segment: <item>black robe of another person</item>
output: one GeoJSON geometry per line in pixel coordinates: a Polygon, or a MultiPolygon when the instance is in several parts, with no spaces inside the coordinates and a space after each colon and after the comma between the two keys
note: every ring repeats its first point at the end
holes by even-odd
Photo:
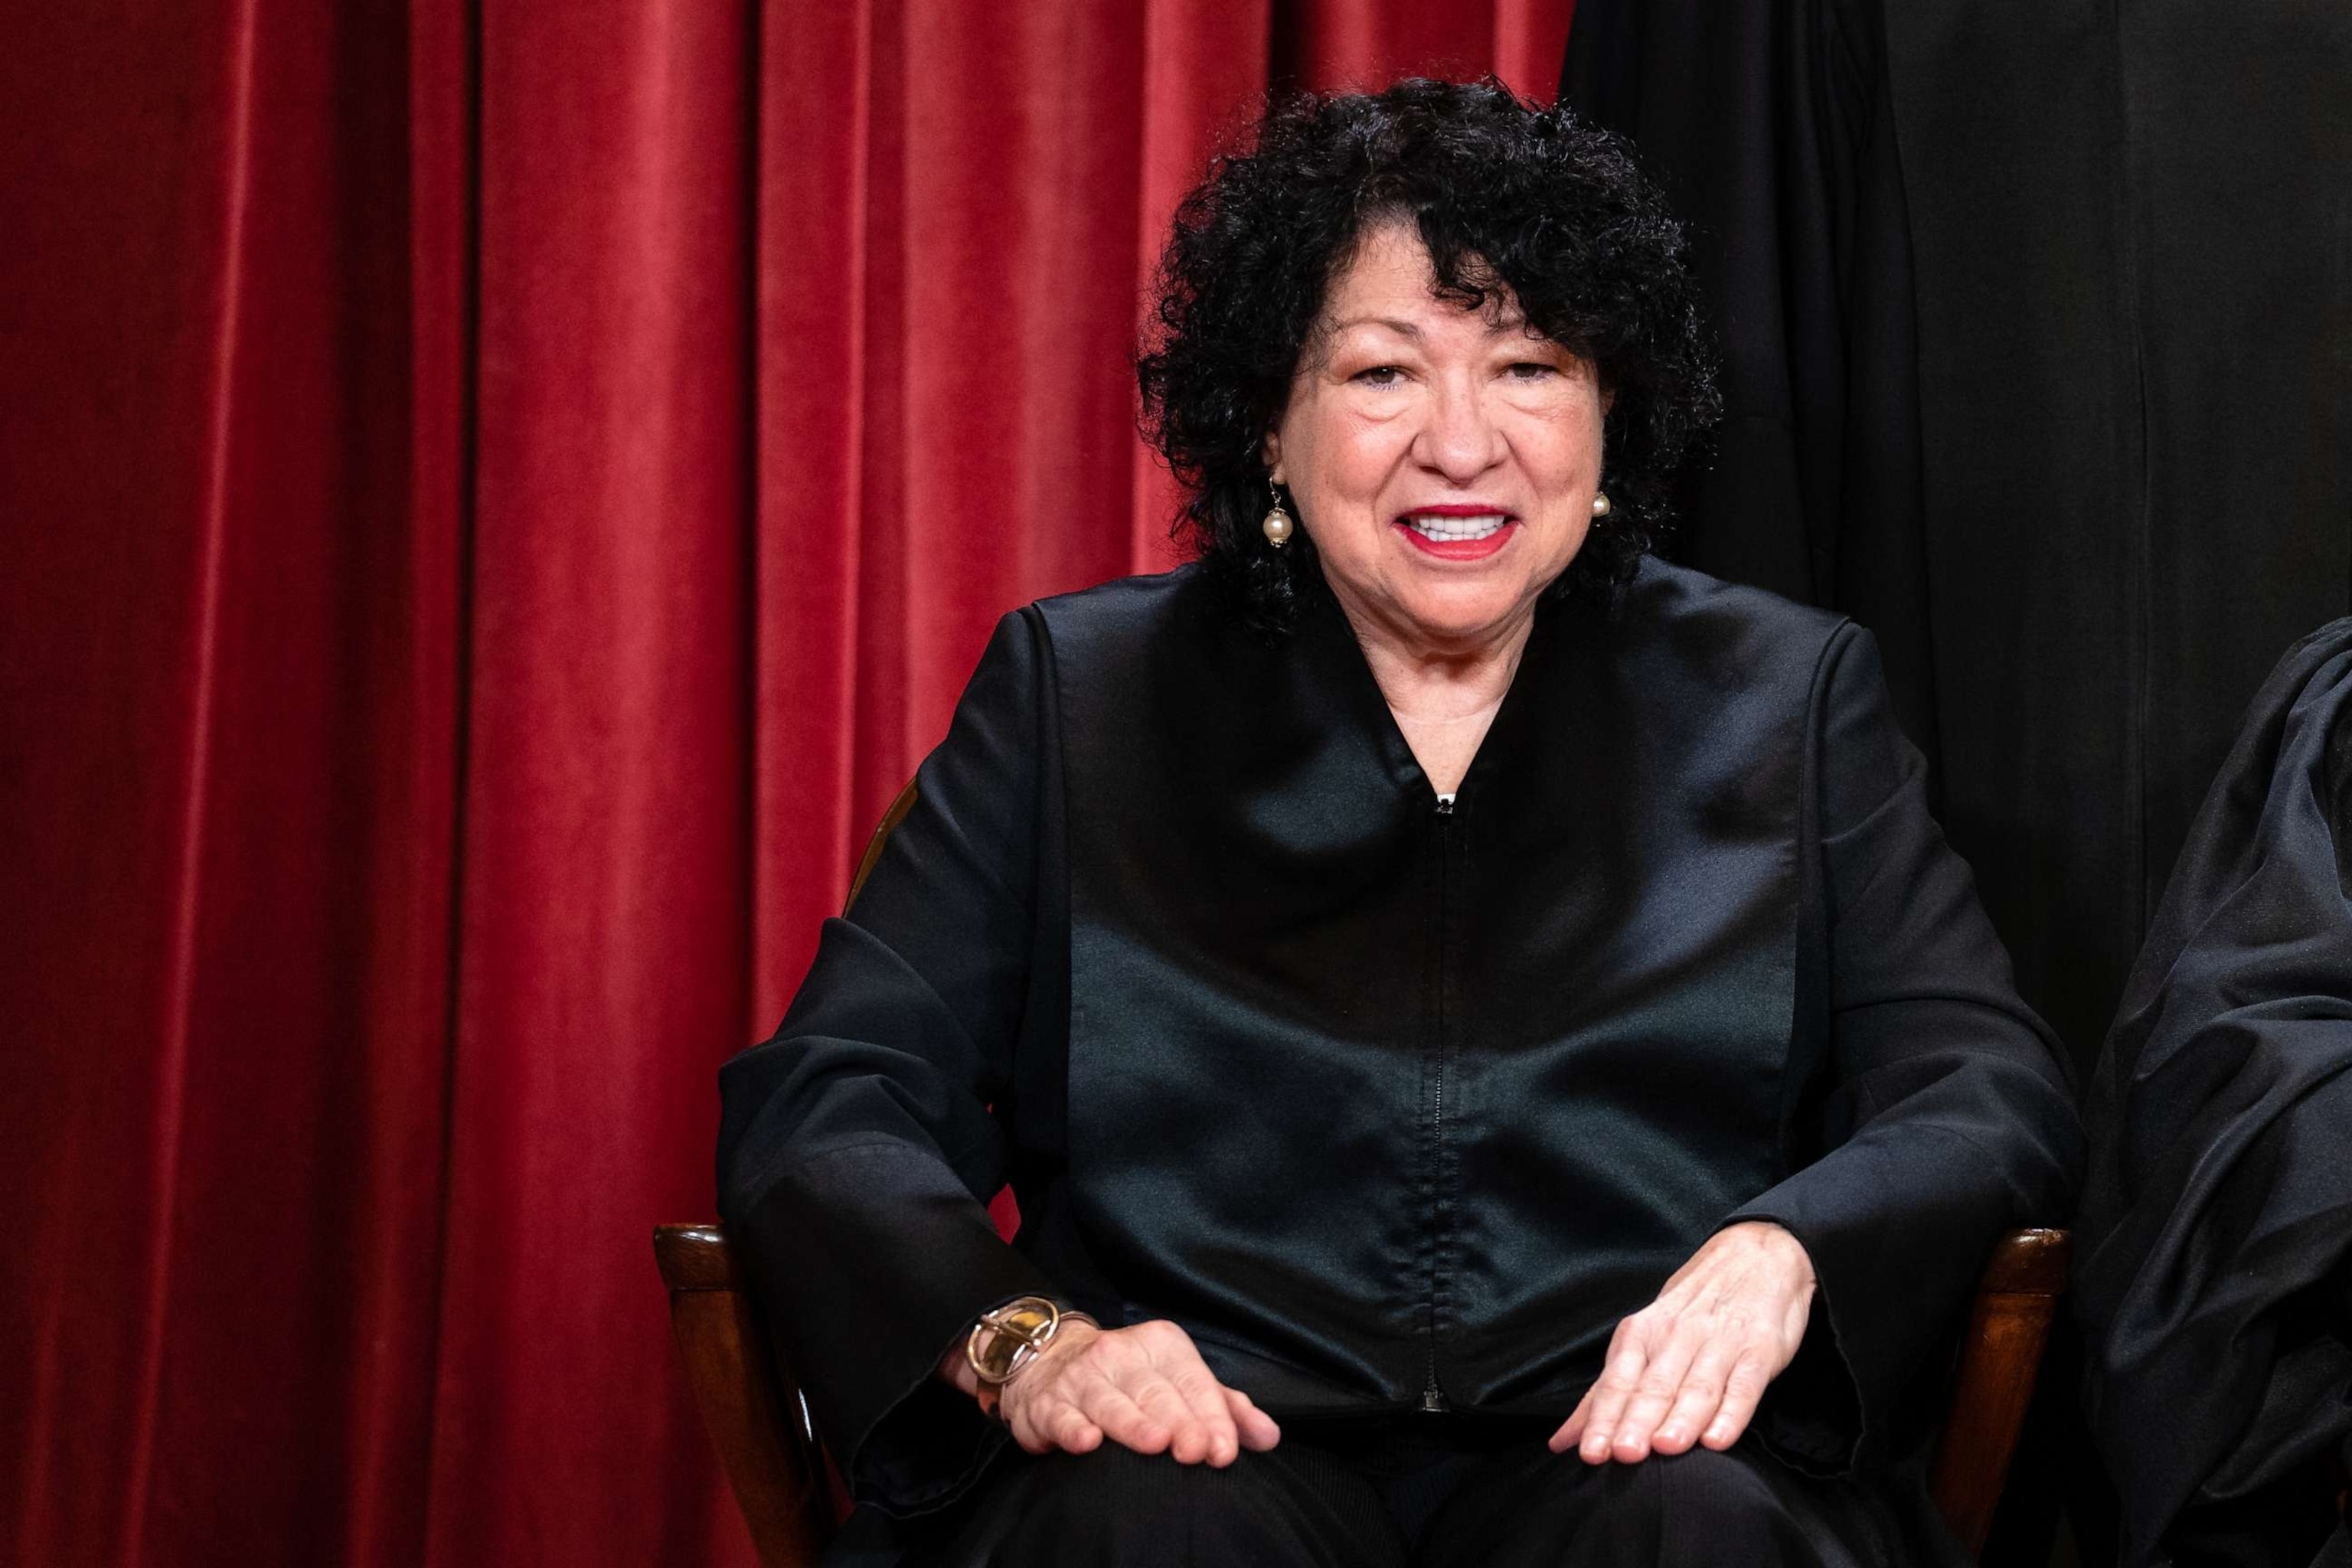
{"type": "Polygon", "coordinates": [[[1597,1373],[1609,1338],[1717,1228],[1747,1217],[1777,1221],[1805,1244],[1820,1280],[1805,1348],[1772,1389],[1741,1459],[1843,1479],[1875,1532],[1942,1542],[1916,1472],[1977,1271],[2000,1232],[2064,1213],[2081,1152],[2064,1072],[1925,804],[1920,760],[1893,723],[1871,637],[1839,617],[1651,561],[1610,612],[1545,603],[1507,696],[1454,802],[1435,797],[1328,593],[1276,643],[1244,630],[1198,567],[1046,601],[1004,619],[868,881],[835,921],[776,1037],[724,1070],[719,1205],[866,1520],[951,1509],[985,1487],[1005,1436],[931,1373],[978,1313],[1022,1293],[1056,1294],[1112,1326],[1167,1318],[1187,1329],[1217,1374],[1283,1420],[1564,1418],[1597,1373]],[[1024,1221],[1008,1246],[983,1205],[1009,1179],[1024,1221]]]}
{"type": "Polygon", "coordinates": [[[2126,1565],[2352,1563],[2352,1547],[2336,1512],[2352,1436],[2352,618],[2298,643],[2272,674],[2203,806],[2137,965],[2086,1102],[2093,1161],[2078,1236],[2076,1303],[2093,1354],[2087,1393],[2094,1428],[2123,1498],[2126,1565]]]}

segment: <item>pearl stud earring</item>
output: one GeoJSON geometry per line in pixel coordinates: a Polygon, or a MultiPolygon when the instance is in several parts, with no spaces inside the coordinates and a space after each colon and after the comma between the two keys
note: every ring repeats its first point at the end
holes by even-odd
{"type": "Polygon", "coordinates": [[[1613,505],[1604,490],[1595,494],[1591,506],[1591,515],[1596,519],[1610,515],[1613,505]]]}

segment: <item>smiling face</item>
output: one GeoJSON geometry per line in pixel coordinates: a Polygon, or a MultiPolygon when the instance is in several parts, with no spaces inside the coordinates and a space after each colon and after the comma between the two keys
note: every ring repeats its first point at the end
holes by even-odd
{"type": "Polygon", "coordinates": [[[1466,655],[1525,633],[1539,594],[1567,567],[1586,539],[1601,465],[1604,398],[1593,365],[1548,339],[1530,334],[1508,294],[1494,314],[1437,298],[1428,252],[1409,223],[1392,220],[1370,228],[1330,288],[1265,453],[1276,479],[1288,489],[1334,592],[1361,637],[1381,638],[1412,654],[1466,655]]]}

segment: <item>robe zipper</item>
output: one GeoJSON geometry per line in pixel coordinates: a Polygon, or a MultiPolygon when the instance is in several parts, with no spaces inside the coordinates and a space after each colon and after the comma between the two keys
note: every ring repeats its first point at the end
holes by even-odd
{"type": "Polygon", "coordinates": [[[1444,1091],[1444,1027],[1445,946],[1450,935],[1447,902],[1451,842],[1450,827],[1455,802],[1441,797],[1434,805],[1438,823],[1439,875],[1438,879],[1437,1027],[1433,1051],[1431,1135],[1433,1194],[1431,1217],[1428,1333],[1424,1386],[1419,1409],[1425,1413],[1444,1413],[1448,1407],[1438,1381],[1439,1279],[1443,1255],[1443,1226],[1444,1177],[1443,1123],[1444,1091]]]}

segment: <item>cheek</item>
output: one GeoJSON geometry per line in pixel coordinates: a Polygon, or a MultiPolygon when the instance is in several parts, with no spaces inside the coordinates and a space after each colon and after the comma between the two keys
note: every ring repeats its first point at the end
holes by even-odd
{"type": "Polygon", "coordinates": [[[1395,468],[1402,444],[1395,425],[1347,415],[1326,422],[1317,433],[1315,447],[1320,488],[1336,500],[1360,504],[1374,497],[1395,468]]]}
{"type": "Polygon", "coordinates": [[[1559,410],[1552,416],[1536,423],[1529,435],[1537,463],[1547,480],[1563,484],[1597,478],[1601,470],[1603,443],[1602,423],[1595,407],[1586,403],[1573,408],[1559,410]]]}

